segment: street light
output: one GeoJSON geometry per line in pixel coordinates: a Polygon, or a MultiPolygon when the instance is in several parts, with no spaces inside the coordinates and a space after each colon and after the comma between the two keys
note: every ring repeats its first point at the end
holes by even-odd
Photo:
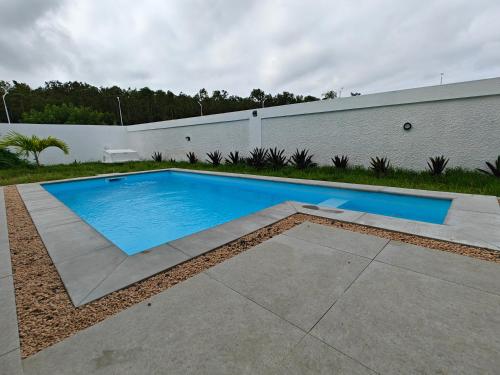
{"type": "Polygon", "coordinates": [[[198,101],[198,103],[200,107],[200,116],[203,116],[203,107],[201,101],[198,101]]]}
{"type": "Polygon", "coordinates": [[[5,110],[6,116],[7,116],[7,120],[9,124],[11,123],[9,114],[5,98],[9,92],[10,91],[6,88],[5,87],[5,92],[2,97],[5,110]]]}
{"type": "Polygon", "coordinates": [[[268,98],[264,98],[262,101],[262,108],[264,108],[264,104],[267,99],[268,98]]]}
{"type": "Polygon", "coordinates": [[[440,73],[440,85],[442,85],[443,81],[443,79],[444,73],[440,73]]]}
{"type": "Polygon", "coordinates": [[[122,113],[120,99],[117,95],[117,98],[119,110],[121,125],[122,126],[123,126],[123,122],[122,113]]]}

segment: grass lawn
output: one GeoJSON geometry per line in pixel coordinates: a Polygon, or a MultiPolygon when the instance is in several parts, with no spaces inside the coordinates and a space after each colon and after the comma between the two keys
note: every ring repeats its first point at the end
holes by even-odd
{"type": "Polygon", "coordinates": [[[372,171],[359,167],[346,170],[339,170],[332,167],[319,167],[301,171],[291,167],[286,167],[280,170],[264,169],[258,169],[244,165],[223,165],[216,167],[206,164],[200,163],[192,165],[186,162],[164,162],[142,161],[119,164],[87,163],[36,167],[32,166],[23,166],[12,168],[0,169],[0,185],[8,185],[96,175],[106,173],[140,171],[174,167],[181,168],[253,174],[272,176],[331,181],[410,188],[490,195],[500,196],[500,179],[477,172],[458,169],[450,169],[442,176],[432,176],[426,172],[415,172],[404,170],[395,170],[383,177],[376,177],[372,171]]]}

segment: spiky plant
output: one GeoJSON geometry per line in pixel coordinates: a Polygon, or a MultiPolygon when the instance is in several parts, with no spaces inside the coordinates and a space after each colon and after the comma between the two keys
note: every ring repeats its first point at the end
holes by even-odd
{"type": "Polygon", "coordinates": [[[27,158],[31,155],[34,159],[37,166],[40,166],[39,155],[46,149],[52,147],[58,148],[64,152],[64,154],[69,154],[69,147],[65,142],[57,138],[50,136],[46,138],[40,138],[34,134],[30,137],[13,131],[11,131],[0,140],[0,148],[5,148],[10,147],[16,149],[16,153],[27,158]]]}
{"type": "Polygon", "coordinates": [[[479,171],[486,174],[494,176],[498,178],[500,178],[500,154],[497,159],[494,163],[494,164],[487,161],[485,162],[489,170],[482,169],[478,168],[478,172],[479,171]]]}
{"type": "Polygon", "coordinates": [[[223,157],[222,156],[221,152],[219,150],[215,150],[217,151],[207,153],[207,154],[208,159],[206,160],[214,166],[219,166],[221,163],[223,157]]]}
{"type": "Polygon", "coordinates": [[[335,155],[332,159],[333,165],[334,163],[335,168],[342,169],[346,169],[348,165],[348,158],[346,155],[338,156],[340,155],[335,155]]]}
{"type": "Polygon", "coordinates": [[[305,149],[304,149],[300,151],[297,149],[293,155],[291,156],[289,161],[291,165],[292,165],[298,169],[306,169],[308,168],[315,167],[317,164],[312,161],[312,159],[314,155],[312,154],[309,155],[309,150],[305,149]]]}
{"type": "Polygon", "coordinates": [[[285,154],[285,150],[284,149],[278,150],[276,146],[273,150],[271,147],[268,151],[268,154],[267,161],[270,167],[274,169],[279,169],[284,167],[287,163],[287,158],[285,154]]]}
{"type": "Polygon", "coordinates": [[[240,156],[239,155],[239,151],[235,151],[229,153],[227,158],[225,159],[225,163],[229,165],[236,165],[240,163],[241,163],[242,160],[240,156]]]}
{"type": "Polygon", "coordinates": [[[428,162],[427,163],[429,170],[430,173],[435,176],[440,175],[443,173],[449,161],[449,159],[444,157],[444,155],[440,155],[442,156],[430,157],[428,162]]]}
{"type": "Polygon", "coordinates": [[[158,152],[153,152],[152,156],[151,156],[153,161],[158,162],[162,162],[163,158],[163,157],[162,153],[157,151],[158,152]]]}
{"type": "Polygon", "coordinates": [[[250,152],[250,156],[247,160],[248,165],[252,166],[256,168],[262,168],[266,165],[267,161],[268,152],[266,149],[262,148],[253,148],[255,149],[250,152]]]}
{"type": "Polygon", "coordinates": [[[376,158],[371,158],[371,168],[377,176],[381,176],[387,174],[390,168],[390,164],[389,160],[385,157],[380,158],[378,157],[374,157],[376,158]]]}
{"type": "Polygon", "coordinates": [[[194,164],[198,162],[198,159],[195,153],[193,152],[188,152],[186,155],[190,164],[194,164]]]}

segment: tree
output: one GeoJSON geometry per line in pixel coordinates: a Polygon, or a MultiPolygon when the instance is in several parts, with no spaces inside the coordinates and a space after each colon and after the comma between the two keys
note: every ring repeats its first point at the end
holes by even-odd
{"type": "Polygon", "coordinates": [[[31,137],[12,131],[2,138],[0,141],[0,148],[4,148],[11,147],[16,149],[18,155],[22,155],[27,158],[32,155],[37,165],[40,166],[39,156],[41,152],[50,147],[55,147],[61,149],[65,154],[69,154],[69,147],[65,142],[57,138],[50,136],[46,138],[40,138],[33,134],[31,137]]]}
{"type": "Polygon", "coordinates": [[[108,124],[112,121],[113,117],[110,113],[104,113],[96,111],[88,107],[81,106],[77,107],[72,104],[64,104],[60,105],[46,105],[42,111],[33,110],[23,113],[21,117],[21,121],[27,123],[37,123],[42,124],[46,123],[53,124],[93,124],[97,125],[108,124]]]}
{"type": "Polygon", "coordinates": [[[351,96],[360,96],[361,94],[362,93],[356,92],[351,92],[351,96]]]}
{"type": "Polygon", "coordinates": [[[333,90],[331,90],[322,94],[322,99],[324,100],[329,99],[333,99],[337,98],[337,92],[333,90]]]}

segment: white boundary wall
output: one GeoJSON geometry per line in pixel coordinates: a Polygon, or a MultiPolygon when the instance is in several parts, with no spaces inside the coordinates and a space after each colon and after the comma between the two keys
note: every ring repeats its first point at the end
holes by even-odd
{"type": "Polygon", "coordinates": [[[8,127],[27,134],[53,135],[67,141],[73,150],[68,157],[55,150],[50,150],[42,157],[42,161],[49,164],[74,161],[101,160],[104,148],[134,148],[143,159],[149,159],[153,151],[161,151],[166,158],[185,159],[186,152],[193,151],[203,160],[206,153],[218,149],[225,154],[238,149],[243,155],[256,146],[285,148],[289,154],[297,148],[308,148],[315,155],[314,159],[321,164],[331,164],[330,158],[336,154],[347,154],[353,164],[368,165],[371,156],[387,156],[395,166],[418,170],[426,168],[427,157],[443,154],[450,158],[450,166],[460,166],[466,168],[483,167],[485,160],[494,160],[500,153],[500,78],[491,79],[428,87],[268,108],[258,109],[255,117],[252,110],[122,127],[116,126],[56,125],[0,124],[0,135],[8,127]],[[405,122],[413,124],[410,131],[402,130],[405,122]]]}

